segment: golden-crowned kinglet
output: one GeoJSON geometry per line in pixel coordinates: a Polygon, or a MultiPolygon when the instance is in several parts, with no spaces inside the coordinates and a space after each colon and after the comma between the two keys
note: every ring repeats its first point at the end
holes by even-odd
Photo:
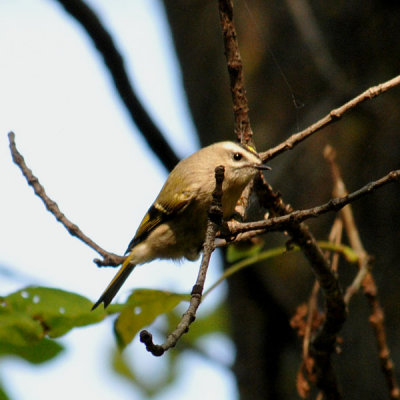
{"type": "Polygon", "coordinates": [[[262,162],[256,153],[249,147],[226,141],[214,144],[200,150],[178,163],[172,171],[152,206],[148,210],[126,252],[129,254],[116,275],[95,304],[92,309],[96,308],[102,301],[106,308],[136,265],[146,263],[154,259],[179,259],[184,257],[190,260],[195,260],[200,253],[205,237],[208,210],[212,199],[212,193],[215,187],[215,168],[220,165],[225,166],[225,171],[222,189],[222,207],[224,220],[228,218],[233,214],[237,202],[242,192],[249,182],[255,175],[258,169],[269,169],[262,162]]]}

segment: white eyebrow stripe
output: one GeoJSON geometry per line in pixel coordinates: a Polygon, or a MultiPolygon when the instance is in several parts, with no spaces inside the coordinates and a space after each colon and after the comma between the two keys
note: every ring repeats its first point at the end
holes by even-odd
{"type": "Polygon", "coordinates": [[[233,152],[238,152],[244,155],[245,158],[251,162],[258,163],[256,164],[260,163],[260,158],[254,153],[250,150],[243,146],[232,142],[224,142],[223,145],[226,150],[233,152]]]}

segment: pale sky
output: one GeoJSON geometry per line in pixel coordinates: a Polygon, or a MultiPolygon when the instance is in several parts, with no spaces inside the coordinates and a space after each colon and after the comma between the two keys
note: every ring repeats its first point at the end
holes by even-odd
{"type": "MultiPolygon", "coordinates": [[[[8,146],[7,132],[15,131],[17,145],[29,166],[64,213],[88,235],[106,249],[118,253],[124,252],[142,217],[162,186],[167,171],[154,158],[133,126],[115,91],[100,57],[79,25],[65,13],[55,0],[0,0],[0,182],[3,189],[0,210],[0,296],[30,284],[49,286],[74,291],[95,301],[116,272],[111,269],[97,269],[92,260],[98,255],[68,233],[45,208],[12,162],[8,146]]],[[[179,68],[172,53],[172,44],[164,13],[157,0],[90,0],[91,4],[112,34],[125,60],[128,71],[143,101],[180,156],[184,157],[197,149],[198,145],[180,84],[179,68]]],[[[0,364],[0,379],[13,400],[58,399],[141,399],[141,393],[133,393],[130,385],[109,371],[108,362],[114,342],[111,320],[91,327],[76,329],[60,340],[68,349],[63,355],[38,368],[18,359],[5,359],[0,364]]],[[[217,368],[200,357],[188,354],[181,363],[179,384],[169,389],[156,400],[179,399],[236,399],[237,395],[233,377],[227,368],[217,368]]],[[[121,291],[121,300],[136,286],[189,292],[195,280],[198,263],[184,263],[180,265],[165,261],[152,263],[136,269],[121,291]]],[[[137,340],[126,350],[133,361],[151,374],[160,374],[165,366],[163,359],[152,357],[137,340]]],[[[217,338],[204,344],[211,349],[221,353],[216,355],[229,364],[233,358],[232,344],[226,339],[217,338]]],[[[224,287],[202,305],[204,310],[209,310],[225,295],[224,287]]],[[[211,285],[219,275],[218,262],[213,262],[206,282],[211,285]]]]}

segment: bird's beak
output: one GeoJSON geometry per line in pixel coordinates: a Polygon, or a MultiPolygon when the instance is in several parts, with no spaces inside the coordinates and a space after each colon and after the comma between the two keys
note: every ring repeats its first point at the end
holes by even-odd
{"type": "Polygon", "coordinates": [[[261,170],[271,170],[271,167],[268,166],[263,164],[255,164],[252,166],[256,169],[261,170]]]}

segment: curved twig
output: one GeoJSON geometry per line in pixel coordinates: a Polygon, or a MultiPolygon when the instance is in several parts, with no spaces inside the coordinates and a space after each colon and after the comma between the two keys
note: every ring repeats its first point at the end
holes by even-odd
{"type": "Polygon", "coordinates": [[[224,178],[224,167],[220,166],[215,169],[216,186],[212,195],[213,199],[208,214],[209,218],[206,233],[205,241],[203,247],[203,253],[202,260],[196,282],[192,290],[190,302],[188,309],[183,315],[179,323],[173,332],[170,333],[163,344],[159,345],[153,343],[152,336],[147,330],[140,331],[140,339],[145,345],[147,350],[156,356],[161,356],[166,351],[175,346],[181,336],[187,332],[191,323],[195,320],[197,310],[202,300],[202,295],[208,267],[212,253],[215,249],[215,239],[218,227],[221,226],[223,213],[222,212],[222,185],[224,178]]]}
{"type": "Polygon", "coordinates": [[[385,82],[372,87],[371,87],[362,93],[341,106],[331,111],[324,117],[304,130],[290,136],[287,140],[268,150],[259,154],[263,161],[265,162],[274,158],[285,151],[290,150],[295,146],[315,133],[341,118],[344,114],[363,102],[364,102],[373,98],[400,84],[400,75],[399,75],[385,82]]]}
{"type": "Polygon", "coordinates": [[[116,266],[122,263],[125,258],[109,252],[107,252],[81,231],[79,227],[68,219],[61,211],[55,201],[48,197],[43,186],[40,184],[39,180],[27,166],[23,157],[17,149],[15,141],[15,135],[13,132],[9,132],[8,137],[11,154],[14,162],[20,169],[29,184],[33,189],[35,193],[43,202],[48,210],[67,230],[71,235],[79,239],[90,247],[103,257],[103,260],[93,260],[100,266],[106,265],[111,266],[116,266]]]}

